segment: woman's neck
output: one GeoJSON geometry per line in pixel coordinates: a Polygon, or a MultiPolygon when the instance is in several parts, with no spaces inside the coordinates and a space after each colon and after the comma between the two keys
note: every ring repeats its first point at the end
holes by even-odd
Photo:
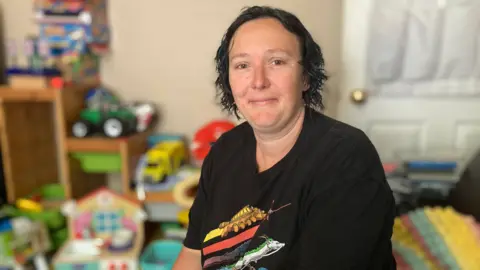
{"type": "Polygon", "coordinates": [[[259,172],[265,171],[274,165],[284,157],[293,147],[302,129],[303,122],[305,115],[305,110],[303,106],[297,115],[293,116],[291,121],[281,130],[274,135],[268,134],[255,133],[257,143],[256,148],[256,158],[259,172]]]}

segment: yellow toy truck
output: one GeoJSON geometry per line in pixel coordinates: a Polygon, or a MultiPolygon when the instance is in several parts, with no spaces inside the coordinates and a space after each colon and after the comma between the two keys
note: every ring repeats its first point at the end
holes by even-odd
{"type": "Polygon", "coordinates": [[[163,183],[169,175],[174,173],[185,163],[186,159],[186,148],[184,142],[180,141],[164,141],[159,143],[149,150],[146,154],[146,162],[143,169],[143,181],[151,183],[163,183]]]}

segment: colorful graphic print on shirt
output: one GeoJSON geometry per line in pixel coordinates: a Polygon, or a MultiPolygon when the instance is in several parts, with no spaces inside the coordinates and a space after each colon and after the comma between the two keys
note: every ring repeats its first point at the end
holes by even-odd
{"type": "Polygon", "coordinates": [[[285,244],[277,241],[267,236],[260,236],[263,242],[258,246],[249,251],[247,249],[251,241],[255,236],[257,231],[262,223],[268,220],[270,215],[291,204],[284,205],[272,211],[274,200],[271,207],[267,212],[258,208],[250,206],[245,206],[236,214],[229,221],[223,222],[215,229],[209,232],[204,239],[204,244],[216,238],[221,237],[220,241],[206,246],[201,250],[205,256],[238,246],[234,250],[226,253],[208,258],[204,263],[204,269],[212,266],[230,264],[219,269],[220,270],[228,270],[233,269],[237,270],[244,269],[255,269],[252,264],[256,263],[263,258],[272,255],[280,250],[285,244]]]}

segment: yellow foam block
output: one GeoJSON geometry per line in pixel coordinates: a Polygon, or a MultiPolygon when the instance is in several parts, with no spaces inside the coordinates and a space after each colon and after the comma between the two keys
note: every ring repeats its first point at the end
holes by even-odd
{"type": "Polygon", "coordinates": [[[479,265],[480,265],[480,244],[476,239],[474,230],[472,230],[472,226],[465,221],[464,216],[458,213],[451,208],[442,209],[440,208],[429,209],[425,209],[425,213],[435,227],[438,232],[443,238],[445,243],[457,262],[461,269],[473,269],[479,265]]]}
{"type": "Polygon", "coordinates": [[[435,270],[438,268],[434,264],[427,259],[427,255],[422,248],[419,243],[418,243],[400,218],[396,218],[394,223],[392,240],[407,248],[411,250],[431,269],[435,270]]]}

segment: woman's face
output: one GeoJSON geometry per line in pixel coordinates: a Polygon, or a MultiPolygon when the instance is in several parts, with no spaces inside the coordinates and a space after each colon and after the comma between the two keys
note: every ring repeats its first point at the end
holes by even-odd
{"type": "Polygon", "coordinates": [[[265,132],[275,132],[280,130],[291,121],[303,104],[301,92],[307,89],[303,79],[303,71],[299,61],[301,61],[299,43],[297,37],[284,28],[282,24],[274,19],[267,18],[249,21],[241,26],[236,32],[232,40],[229,55],[229,80],[235,102],[240,112],[255,129],[265,132]]]}

